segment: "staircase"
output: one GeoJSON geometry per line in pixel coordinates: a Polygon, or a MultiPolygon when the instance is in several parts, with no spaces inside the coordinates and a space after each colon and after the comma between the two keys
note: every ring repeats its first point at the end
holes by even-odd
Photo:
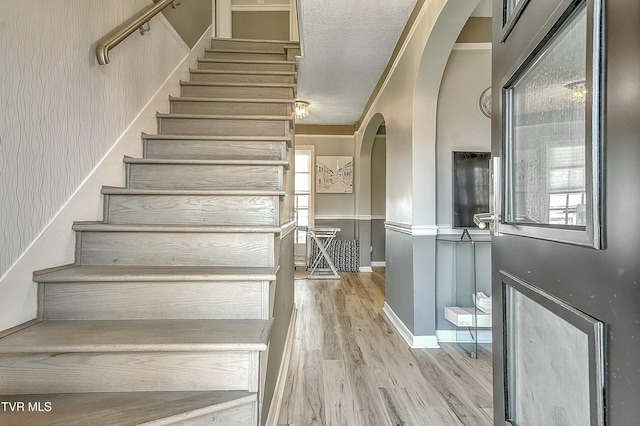
{"type": "Polygon", "coordinates": [[[291,313],[293,278],[293,219],[292,210],[293,172],[289,171],[296,81],[295,45],[288,42],[262,42],[246,40],[214,39],[188,81],[181,82],[181,97],[170,97],[170,114],[158,113],[158,135],[143,134],[144,158],[125,158],[126,188],[104,187],[104,221],[74,223],[76,235],[76,263],[33,273],[39,288],[40,322],[0,339],[0,425],[258,425],[274,392],[272,383],[279,372],[266,369],[272,349],[281,358],[282,342],[273,347],[273,326],[286,331],[291,313]]]}

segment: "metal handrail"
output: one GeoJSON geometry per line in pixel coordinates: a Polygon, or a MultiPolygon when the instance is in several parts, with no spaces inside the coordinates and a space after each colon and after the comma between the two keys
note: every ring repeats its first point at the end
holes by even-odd
{"type": "Polygon", "coordinates": [[[142,34],[148,30],[143,28],[153,17],[170,5],[175,8],[180,4],[180,0],[162,0],[142,10],[118,27],[98,41],[96,48],[96,54],[99,64],[104,65],[109,64],[109,51],[116,46],[134,32],[139,29],[142,34]]]}

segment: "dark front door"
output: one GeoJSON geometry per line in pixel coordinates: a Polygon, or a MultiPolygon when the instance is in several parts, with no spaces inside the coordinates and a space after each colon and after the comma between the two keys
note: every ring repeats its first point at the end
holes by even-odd
{"type": "Polygon", "coordinates": [[[636,425],[640,420],[640,3],[636,0],[494,0],[492,152],[495,172],[492,253],[493,264],[494,416],[496,425],[636,425]]]}

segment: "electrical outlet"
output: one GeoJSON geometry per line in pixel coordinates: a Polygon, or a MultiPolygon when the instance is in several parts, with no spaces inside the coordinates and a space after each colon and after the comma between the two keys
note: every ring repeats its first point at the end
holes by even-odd
{"type": "Polygon", "coordinates": [[[258,0],[258,4],[264,4],[264,0],[258,0]]]}

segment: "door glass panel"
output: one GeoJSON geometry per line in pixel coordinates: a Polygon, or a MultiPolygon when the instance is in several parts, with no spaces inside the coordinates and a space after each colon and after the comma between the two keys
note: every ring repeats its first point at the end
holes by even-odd
{"type": "Polygon", "coordinates": [[[502,270],[500,274],[503,286],[503,333],[504,351],[505,419],[509,425],[528,426],[604,426],[604,402],[603,383],[605,362],[603,339],[604,323],[575,308],[564,301],[502,270]]]}
{"type": "Polygon", "coordinates": [[[506,302],[506,309],[508,329],[507,336],[507,353],[510,354],[508,375],[510,380],[508,399],[510,403],[509,414],[513,425],[542,425],[585,426],[591,424],[590,413],[590,395],[589,340],[587,334],[511,287],[507,287],[506,302]]]}
{"type": "Polygon", "coordinates": [[[586,221],[587,162],[586,157],[586,106],[587,24],[586,7],[581,7],[556,34],[531,63],[507,89],[508,109],[510,116],[507,143],[507,172],[510,182],[506,196],[506,218],[508,223],[547,225],[585,229],[586,221]]]}

